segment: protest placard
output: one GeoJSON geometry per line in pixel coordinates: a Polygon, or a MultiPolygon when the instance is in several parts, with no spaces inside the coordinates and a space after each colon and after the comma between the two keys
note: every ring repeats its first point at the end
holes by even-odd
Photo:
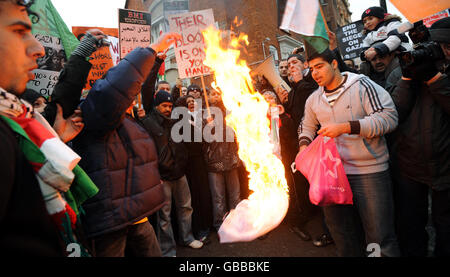
{"type": "Polygon", "coordinates": [[[89,63],[93,64],[88,76],[87,82],[84,88],[85,90],[89,90],[92,86],[95,81],[99,79],[114,65],[116,65],[119,60],[118,30],[117,28],[88,27],[82,26],[72,26],[72,31],[77,38],[79,38],[85,34],[87,30],[92,29],[98,29],[102,31],[107,37],[108,42],[110,43],[110,47],[103,47],[94,52],[90,57],[89,63]]]}
{"type": "Polygon", "coordinates": [[[344,59],[352,59],[358,57],[361,50],[362,44],[364,37],[362,31],[364,27],[362,21],[360,20],[347,25],[338,28],[336,32],[336,36],[338,44],[339,49],[344,59]]]}
{"type": "Polygon", "coordinates": [[[205,43],[202,31],[211,25],[214,25],[214,18],[212,9],[197,11],[169,16],[169,25],[172,32],[178,33],[182,36],[181,40],[177,40],[175,47],[175,54],[180,78],[189,78],[206,74],[210,74],[210,68],[204,65],[203,62],[206,56],[205,53],[205,43]]]}
{"type": "Polygon", "coordinates": [[[53,89],[57,82],[59,77],[60,71],[67,59],[60,38],[48,35],[40,34],[34,34],[35,38],[41,43],[45,50],[45,56],[41,57],[37,59],[38,68],[33,71],[35,79],[30,81],[27,85],[27,87],[34,90],[38,92],[47,98],[52,94],[53,89]]]}
{"type": "Polygon", "coordinates": [[[151,14],[146,12],[124,9],[119,9],[119,35],[120,55],[120,59],[122,59],[130,52],[134,49],[138,47],[147,47],[150,45],[151,37],[151,14]]]}

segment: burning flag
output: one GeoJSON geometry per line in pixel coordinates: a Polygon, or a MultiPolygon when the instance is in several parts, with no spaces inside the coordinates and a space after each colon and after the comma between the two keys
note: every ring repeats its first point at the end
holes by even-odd
{"type": "Polygon", "coordinates": [[[241,201],[235,209],[231,211],[224,221],[218,232],[221,243],[241,241],[250,241],[268,232],[280,224],[287,212],[289,199],[284,167],[281,161],[274,153],[274,146],[270,141],[270,124],[267,114],[269,106],[261,94],[257,93],[251,86],[250,70],[247,66],[245,61],[239,60],[240,52],[237,48],[244,42],[248,45],[247,35],[241,35],[237,38],[232,38],[227,47],[221,47],[224,43],[218,30],[211,26],[203,33],[206,44],[206,58],[203,63],[214,71],[216,81],[213,86],[218,87],[222,93],[223,102],[230,114],[226,118],[227,125],[234,129],[239,147],[238,154],[244,163],[249,174],[249,189],[253,192],[248,199],[241,201]]]}

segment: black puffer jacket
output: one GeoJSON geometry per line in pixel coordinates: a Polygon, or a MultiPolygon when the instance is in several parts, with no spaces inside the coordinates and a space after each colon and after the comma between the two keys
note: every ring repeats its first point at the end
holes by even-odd
{"type": "Polygon", "coordinates": [[[444,75],[440,79],[433,83],[429,86],[411,81],[400,80],[392,94],[393,99],[399,115],[399,126],[396,132],[395,141],[393,146],[395,150],[390,153],[393,164],[393,171],[400,170],[411,179],[429,184],[434,190],[444,190],[450,188],[450,81],[448,75],[444,75]]]}
{"type": "Polygon", "coordinates": [[[85,101],[80,105],[83,115],[85,126],[82,132],[73,142],[74,149],[82,158],[80,164],[99,189],[99,193],[83,204],[85,215],[83,222],[87,237],[93,237],[122,229],[151,214],[157,210],[163,205],[165,200],[158,170],[156,149],[153,140],[146,131],[132,118],[126,115],[126,111],[131,105],[135,97],[140,91],[141,85],[149,73],[154,61],[154,51],[147,48],[137,48],[128,54],[119,64],[108,71],[105,78],[97,81],[93,86],[85,101]]]}
{"type": "Polygon", "coordinates": [[[166,117],[158,112],[154,107],[149,116],[142,121],[144,128],[148,131],[155,141],[158,154],[158,161],[159,171],[163,180],[176,180],[180,178],[185,174],[188,156],[187,150],[183,142],[176,143],[172,140],[171,133],[172,128],[176,121],[166,117]]]}

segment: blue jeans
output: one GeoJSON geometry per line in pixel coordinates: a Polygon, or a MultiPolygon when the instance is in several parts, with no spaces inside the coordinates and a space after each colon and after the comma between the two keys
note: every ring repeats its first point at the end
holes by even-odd
{"type": "Polygon", "coordinates": [[[366,256],[366,246],[374,242],[379,245],[381,256],[387,256],[389,257],[400,256],[400,251],[395,233],[394,220],[394,208],[392,186],[389,171],[387,170],[382,172],[360,175],[347,175],[352,190],[354,205],[336,205],[324,207],[323,209],[328,227],[335,242],[338,256],[366,256]]]}
{"type": "Polygon", "coordinates": [[[208,177],[211,190],[213,205],[213,226],[217,231],[219,229],[223,221],[225,214],[230,210],[235,208],[240,201],[240,185],[238,173],[237,168],[228,171],[220,172],[208,172],[208,177]]]}
{"type": "Polygon", "coordinates": [[[157,234],[163,256],[176,256],[176,243],[173,232],[170,215],[171,215],[172,199],[174,203],[176,212],[179,234],[181,242],[185,245],[187,245],[196,239],[194,238],[192,232],[192,216],[193,210],[191,206],[191,196],[186,176],[174,181],[163,181],[164,194],[169,201],[158,211],[158,223],[157,234]]]}

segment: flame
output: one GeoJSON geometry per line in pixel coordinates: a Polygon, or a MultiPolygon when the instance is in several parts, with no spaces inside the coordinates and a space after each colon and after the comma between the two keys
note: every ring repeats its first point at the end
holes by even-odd
{"type": "Polygon", "coordinates": [[[226,119],[226,123],[235,131],[239,147],[238,154],[244,163],[249,174],[249,189],[253,192],[248,199],[241,201],[237,207],[228,214],[219,231],[220,242],[247,241],[252,240],[268,232],[280,224],[286,214],[288,206],[288,190],[284,167],[280,159],[273,154],[274,145],[270,141],[270,124],[267,114],[269,104],[264,100],[263,96],[254,90],[251,82],[250,71],[245,61],[239,59],[240,52],[237,48],[244,43],[248,46],[248,35],[241,34],[237,37],[231,37],[228,47],[223,48],[222,32],[211,27],[202,32],[206,43],[206,57],[203,63],[210,67],[215,74],[215,81],[212,85],[222,92],[222,99],[225,106],[230,112],[226,119]]]}

